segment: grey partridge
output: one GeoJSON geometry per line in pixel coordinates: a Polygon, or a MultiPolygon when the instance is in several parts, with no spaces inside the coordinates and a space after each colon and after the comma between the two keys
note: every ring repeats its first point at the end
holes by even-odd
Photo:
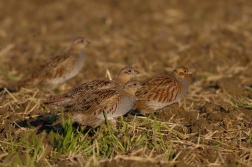
{"type": "Polygon", "coordinates": [[[132,67],[128,66],[127,66],[120,70],[120,71],[116,79],[111,81],[109,80],[94,80],[90,82],[88,82],[74,88],[68,92],[67,92],[62,95],[56,96],[49,99],[44,102],[44,104],[50,104],[64,107],[69,109],[72,105],[73,106],[78,99],[84,96],[88,93],[92,91],[94,91],[102,89],[115,88],[119,87],[123,85],[135,77],[135,76],[140,73],[132,67]]]}
{"type": "Polygon", "coordinates": [[[135,104],[133,108],[138,110],[142,114],[147,114],[152,113],[165,107],[181,100],[186,94],[188,90],[189,86],[188,76],[189,72],[188,68],[184,67],[179,67],[170,74],[168,74],[160,76],[155,76],[147,79],[141,82],[141,84],[143,87],[139,89],[136,93],[136,97],[137,99],[135,104]]]}
{"type": "Polygon", "coordinates": [[[109,89],[104,89],[91,92],[87,95],[79,100],[75,107],[75,111],[73,115],[73,122],[77,122],[82,125],[88,125],[94,127],[95,127],[101,124],[105,120],[103,112],[104,110],[107,114],[107,119],[110,121],[115,121],[115,117],[116,118],[125,114],[133,107],[136,97],[135,98],[135,93],[141,86],[139,82],[134,80],[127,82],[122,88],[120,87],[109,89]]]}
{"type": "Polygon", "coordinates": [[[48,88],[54,88],[60,84],[73,77],[80,71],[84,64],[85,55],[84,50],[85,46],[89,44],[90,42],[85,39],[81,37],[82,38],[77,38],[72,44],[70,48],[64,53],[59,55],[54,56],[48,59],[38,66],[38,68],[33,71],[16,84],[17,88],[29,85],[34,86],[44,86],[48,88]]]}

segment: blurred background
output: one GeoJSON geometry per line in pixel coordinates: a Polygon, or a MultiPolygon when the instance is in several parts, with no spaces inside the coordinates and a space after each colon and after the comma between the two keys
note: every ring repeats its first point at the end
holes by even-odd
{"type": "Polygon", "coordinates": [[[86,55],[86,61],[83,69],[78,75],[67,82],[64,89],[68,89],[85,82],[96,79],[104,79],[107,68],[113,77],[126,65],[132,66],[141,72],[139,80],[152,76],[171,72],[178,66],[187,66],[193,73],[190,77],[190,92],[186,98],[190,103],[198,99],[196,106],[205,102],[216,101],[220,103],[231,96],[244,96],[252,99],[251,94],[247,89],[252,87],[252,79],[251,74],[252,70],[252,1],[207,1],[193,0],[189,1],[181,0],[159,0],[153,1],[149,0],[121,1],[109,0],[105,1],[101,0],[51,1],[37,1],[28,0],[24,1],[7,1],[0,4],[0,18],[1,22],[0,31],[0,86],[12,84],[24,76],[41,62],[51,56],[64,52],[75,38],[84,37],[92,43],[85,49],[86,55]]]}
{"type": "MultiPolygon", "coordinates": [[[[173,0],[169,1],[161,0],[152,1],[148,0],[121,1],[111,0],[105,1],[101,0],[51,1],[38,1],[26,0],[24,1],[6,1],[0,4],[0,17],[1,21],[0,32],[0,58],[2,69],[1,73],[8,73],[8,77],[13,76],[15,80],[18,80],[41,61],[53,55],[64,52],[76,37],[84,37],[93,43],[86,50],[87,57],[85,66],[80,74],[72,80],[73,84],[90,80],[104,77],[106,67],[116,76],[119,69],[125,65],[132,65],[142,71],[143,77],[171,71],[178,66],[185,65],[194,73],[193,77],[208,77],[213,74],[229,75],[231,70],[235,70],[234,75],[243,72],[246,77],[252,72],[243,68],[251,69],[252,15],[252,1],[247,0],[225,1],[207,1],[193,0],[189,1],[181,0],[173,0]]],[[[0,84],[7,84],[6,78],[2,78],[0,84]]],[[[249,85],[248,80],[244,83],[249,85]]]]}
{"type": "MultiPolygon", "coordinates": [[[[0,0],[0,87],[12,84],[19,80],[30,71],[34,69],[40,62],[54,55],[64,52],[75,38],[84,37],[92,43],[85,49],[86,55],[86,61],[84,67],[77,76],[66,82],[61,92],[47,92],[23,89],[11,95],[6,94],[0,98],[0,120],[4,126],[1,130],[1,134],[9,134],[9,123],[21,121],[30,121],[46,113],[50,114],[49,109],[40,105],[41,100],[69,89],[82,83],[97,79],[104,79],[107,68],[114,78],[124,65],[130,65],[140,71],[139,80],[152,76],[171,72],[178,66],[186,66],[193,72],[190,78],[190,90],[179,106],[175,104],[156,114],[158,120],[174,124],[181,123],[189,138],[183,141],[174,142],[172,147],[176,152],[177,160],[196,165],[201,164],[213,165],[217,160],[220,165],[225,161],[226,166],[237,166],[237,162],[251,164],[251,145],[251,126],[252,114],[251,110],[252,88],[252,0],[221,0],[215,1],[189,0],[134,0],[130,1],[104,0],[45,0],[41,1],[27,0],[12,0],[6,1],[0,0]],[[205,145],[203,149],[199,149],[199,137],[205,145]],[[186,147],[193,143],[195,147],[186,147]],[[213,142],[215,139],[222,142],[213,142]]],[[[7,135],[1,135],[4,141],[7,135]]]]}

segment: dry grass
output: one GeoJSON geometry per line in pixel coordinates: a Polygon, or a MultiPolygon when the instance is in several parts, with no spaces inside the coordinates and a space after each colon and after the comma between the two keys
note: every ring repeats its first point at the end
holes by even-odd
{"type": "Polygon", "coordinates": [[[139,0],[130,2],[102,1],[80,1],[61,1],[21,2],[17,4],[11,1],[6,2],[0,6],[0,16],[2,20],[0,31],[0,48],[0,87],[9,87],[31,70],[41,61],[52,55],[63,52],[73,39],[80,36],[87,38],[92,44],[86,50],[87,57],[85,67],[78,75],[54,91],[49,91],[42,88],[23,88],[16,93],[9,89],[3,89],[0,94],[0,161],[2,166],[113,166],[172,166],[176,165],[187,166],[251,166],[252,162],[251,155],[252,136],[251,131],[252,124],[251,95],[252,80],[251,76],[252,62],[251,49],[252,33],[252,5],[250,0],[234,1],[202,2],[198,0],[188,1],[145,1],[139,0]],[[148,117],[137,117],[129,116],[118,119],[118,131],[113,131],[107,123],[95,130],[77,127],[66,121],[62,126],[50,127],[57,116],[61,116],[61,109],[45,106],[41,103],[44,99],[56,94],[60,94],[76,85],[95,79],[113,78],[124,65],[131,65],[141,72],[139,80],[155,75],[170,72],[175,68],[182,65],[187,66],[193,73],[190,78],[190,91],[180,103],[170,106],[155,114],[148,117]]]}

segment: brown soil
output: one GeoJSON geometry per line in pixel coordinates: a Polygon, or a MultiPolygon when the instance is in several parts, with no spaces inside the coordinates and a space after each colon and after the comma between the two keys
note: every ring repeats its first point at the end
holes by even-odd
{"type": "MultiPolygon", "coordinates": [[[[58,109],[52,109],[50,113],[48,108],[39,103],[44,99],[87,81],[104,78],[106,69],[110,70],[111,74],[116,75],[119,69],[127,65],[131,65],[141,72],[139,80],[155,75],[170,72],[177,67],[182,65],[186,66],[193,72],[190,78],[190,91],[180,103],[169,106],[156,114],[158,120],[165,122],[179,123],[185,126],[187,132],[190,137],[186,139],[185,143],[176,145],[176,150],[179,155],[176,164],[163,164],[159,162],[148,162],[120,159],[104,162],[102,166],[174,166],[187,166],[212,165],[217,164],[225,166],[235,166],[238,162],[245,166],[252,163],[250,150],[251,146],[252,111],[250,107],[243,106],[234,102],[241,97],[252,99],[252,50],[251,46],[252,40],[252,0],[205,1],[195,0],[189,1],[179,0],[175,1],[155,0],[116,1],[112,0],[83,1],[79,0],[73,1],[62,0],[58,1],[29,1],[6,1],[0,4],[0,18],[1,22],[0,33],[0,80],[0,87],[11,85],[20,79],[41,61],[52,55],[63,52],[76,37],[83,36],[92,43],[86,50],[86,64],[80,73],[61,87],[59,92],[53,92],[45,90],[29,89],[22,89],[18,92],[11,93],[14,97],[2,92],[0,96],[0,112],[1,132],[0,139],[4,140],[10,129],[6,129],[8,124],[15,122],[24,127],[28,121],[35,127],[44,124],[51,124],[54,120],[52,113],[56,114],[58,109]],[[226,145],[225,149],[218,147],[218,142],[222,142],[226,145]],[[205,144],[194,145],[200,140],[205,144]],[[198,137],[204,135],[204,140],[198,137]],[[34,103],[34,99],[40,102],[34,103]]],[[[12,133],[23,130],[13,126],[12,133]]]]}

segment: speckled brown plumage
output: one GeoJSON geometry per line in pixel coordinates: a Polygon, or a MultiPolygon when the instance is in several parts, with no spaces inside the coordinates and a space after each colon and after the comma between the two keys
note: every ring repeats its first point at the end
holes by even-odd
{"type": "Polygon", "coordinates": [[[64,106],[62,107],[68,108],[73,105],[75,104],[76,100],[84,96],[89,92],[98,90],[102,89],[115,88],[120,86],[124,84],[134,78],[139,72],[133,68],[129,66],[127,66],[120,70],[120,71],[117,77],[114,81],[104,80],[94,80],[90,82],[86,83],[83,84],[62,95],[51,98],[45,101],[44,104],[50,104],[60,106],[64,106]]]}
{"type": "Polygon", "coordinates": [[[133,107],[135,100],[135,93],[141,86],[138,82],[133,80],[126,83],[122,88],[118,87],[113,89],[108,89],[98,90],[90,93],[78,101],[74,108],[75,112],[73,116],[73,121],[79,123],[83,125],[87,125],[95,127],[105,120],[104,117],[103,112],[104,110],[107,114],[107,119],[109,120],[113,120],[118,117],[125,114],[133,107]]]}
{"type": "Polygon", "coordinates": [[[38,66],[38,68],[33,71],[25,77],[20,81],[18,82],[16,86],[17,88],[25,86],[35,86],[39,85],[40,86],[44,86],[48,88],[54,88],[60,84],[71,78],[77,74],[80,71],[84,64],[84,60],[85,56],[84,51],[85,46],[90,43],[85,39],[83,38],[77,38],[72,44],[70,48],[63,54],[54,56],[48,59],[38,66]]]}
{"type": "Polygon", "coordinates": [[[142,114],[146,114],[154,112],[167,106],[177,102],[181,100],[185,95],[187,92],[189,87],[189,83],[187,79],[188,77],[189,72],[188,68],[184,67],[180,67],[173,71],[175,72],[169,74],[160,76],[152,77],[147,79],[142,82],[141,83],[143,87],[139,89],[136,93],[137,100],[133,108],[139,110],[142,114]]]}

